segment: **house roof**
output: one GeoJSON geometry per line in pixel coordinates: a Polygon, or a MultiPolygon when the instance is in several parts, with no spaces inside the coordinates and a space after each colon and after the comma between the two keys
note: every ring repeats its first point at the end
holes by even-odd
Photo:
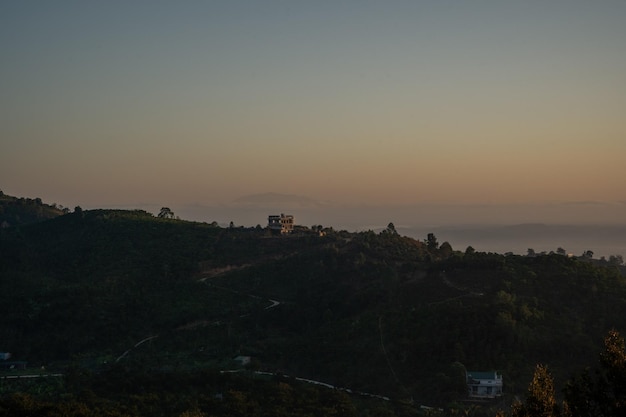
{"type": "Polygon", "coordinates": [[[470,378],[477,380],[491,380],[498,379],[499,375],[498,376],[497,371],[467,371],[467,375],[469,379],[470,378]]]}

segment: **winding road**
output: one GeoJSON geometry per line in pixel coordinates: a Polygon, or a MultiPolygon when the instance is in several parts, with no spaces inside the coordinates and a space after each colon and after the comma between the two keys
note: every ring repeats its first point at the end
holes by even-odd
{"type": "MultiPolygon", "coordinates": [[[[246,296],[257,299],[262,299],[264,298],[257,295],[244,293],[240,291],[229,288],[211,284],[207,282],[208,277],[204,277],[198,281],[202,282],[206,285],[221,290],[226,291],[243,296],[246,296]]],[[[128,349],[118,357],[116,358],[115,362],[118,362],[123,359],[133,350],[137,348],[146,342],[158,338],[159,334],[146,337],[132,346],[132,347],[128,349]]],[[[199,325],[198,323],[203,325],[214,324],[220,324],[219,320],[210,322],[206,321],[201,321],[186,325],[181,326],[174,330],[189,329],[199,325]]],[[[270,304],[262,309],[265,310],[275,308],[281,304],[280,301],[272,299],[266,299],[270,304]]],[[[247,317],[251,314],[244,314],[239,316],[239,318],[247,317]]]]}

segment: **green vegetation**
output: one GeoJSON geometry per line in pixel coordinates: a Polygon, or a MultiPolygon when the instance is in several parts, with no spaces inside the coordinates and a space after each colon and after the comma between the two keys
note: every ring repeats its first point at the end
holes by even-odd
{"type": "MultiPolygon", "coordinates": [[[[142,372],[135,369],[115,368],[93,376],[72,374],[67,377],[63,387],[64,395],[60,396],[53,390],[37,395],[26,392],[6,393],[0,400],[0,417],[39,416],[89,417],[112,416],[121,417],[218,416],[321,416],[357,416],[356,407],[346,393],[315,386],[280,377],[262,378],[253,375],[243,376],[206,371],[193,371],[185,373],[150,371],[142,372]]],[[[399,407],[370,399],[361,401],[361,407],[380,415],[393,415],[399,407]]]]}
{"type": "MultiPolygon", "coordinates": [[[[581,375],[587,386],[573,378],[593,363],[602,350],[601,342],[611,329],[626,329],[626,282],[619,262],[598,262],[555,254],[520,256],[454,250],[447,242],[439,243],[432,233],[422,242],[398,235],[392,222],[383,232],[351,232],[302,228],[291,236],[274,236],[263,228],[227,227],[179,220],[165,207],[156,216],[141,210],[79,210],[45,221],[0,229],[0,351],[12,352],[15,360],[28,361],[30,369],[63,374],[62,383],[48,377],[31,383],[2,380],[0,411],[22,409],[25,416],[37,407],[86,406],[95,415],[235,415],[262,408],[258,415],[322,415],[312,410],[322,403],[346,409],[342,412],[327,410],[323,415],[384,415],[417,415],[421,405],[470,411],[477,415],[495,415],[496,409],[508,410],[516,396],[522,397],[538,363],[548,365],[554,386],[592,395],[599,381],[618,377],[581,375]],[[505,397],[469,407],[464,370],[497,370],[504,375],[505,397]],[[391,402],[378,400],[374,406],[355,394],[307,385],[279,374],[305,378],[360,392],[389,397],[391,402]],[[231,359],[240,354],[254,358],[248,368],[265,372],[266,377],[222,375],[217,371],[239,368],[231,359]],[[278,402],[263,402],[287,389],[288,413],[273,408],[278,402]],[[125,382],[142,391],[123,395],[110,388],[125,382]],[[237,397],[246,405],[237,412],[223,404],[237,397]],[[228,391],[242,393],[229,398],[228,391]]],[[[560,400],[566,395],[557,389],[555,395],[560,400]]]]}
{"type": "Polygon", "coordinates": [[[592,374],[590,369],[587,369],[569,381],[564,392],[565,398],[560,406],[557,400],[553,378],[545,365],[537,365],[524,402],[518,402],[513,405],[511,417],[533,417],[537,416],[552,417],[569,417],[588,416],[607,417],[622,416],[626,411],[626,353],[624,340],[616,330],[611,330],[604,341],[604,349],[599,356],[599,365],[592,374]]]}
{"type": "Polygon", "coordinates": [[[40,198],[29,199],[31,198],[18,198],[7,195],[0,191],[0,228],[3,228],[41,221],[59,216],[69,212],[69,210],[55,204],[52,205],[44,204],[40,198]]]}

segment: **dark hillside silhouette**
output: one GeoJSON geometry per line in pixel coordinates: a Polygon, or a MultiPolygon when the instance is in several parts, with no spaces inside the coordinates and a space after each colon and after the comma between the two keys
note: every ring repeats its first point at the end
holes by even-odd
{"type": "Polygon", "coordinates": [[[548,364],[557,386],[592,362],[601,349],[601,340],[609,329],[626,329],[626,281],[616,266],[555,253],[530,257],[456,249],[433,233],[418,240],[400,235],[393,223],[380,233],[371,231],[352,233],[325,228],[323,234],[304,226],[288,236],[276,236],[263,228],[226,227],[162,217],[140,210],[79,210],[44,222],[0,229],[0,313],[4,320],[0,330],[1,349],[37,368],[94,373],[123,368],[155,372],[198,369],[231,369],[233,356],[252,356],[252,369],[272,374],[281,373],[418,404],[443,406],[466,398],[462,369],[499,371],[505,379],[505,402],[523,393],[537,363],[548,364]]]}
{"type": "Polygon", "coordinates": [[[50,205],[45,203],[39,198],[20,198],[7,195],[0,191],[0,227],[4,228],[14,226],[42,221],[48,219],[54,218],[67,213],[69,210],[54,204],[50,205]]]}

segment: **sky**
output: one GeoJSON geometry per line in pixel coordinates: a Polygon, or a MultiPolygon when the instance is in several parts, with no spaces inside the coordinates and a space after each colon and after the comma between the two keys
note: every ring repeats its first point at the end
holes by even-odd
{"type": "Polygon", "coordinates": [[[96,207],[141,204],[172,206],[225,204],[246,195],[272,192],[297,195],[342,205],[484,205],[593,204],[626,205],[626,23],[626,2],[621,0],[585,1],[322,1],[6,1],[0,2],[0,188],[7,194],[41,199],[69,206],[96,207]]]}

